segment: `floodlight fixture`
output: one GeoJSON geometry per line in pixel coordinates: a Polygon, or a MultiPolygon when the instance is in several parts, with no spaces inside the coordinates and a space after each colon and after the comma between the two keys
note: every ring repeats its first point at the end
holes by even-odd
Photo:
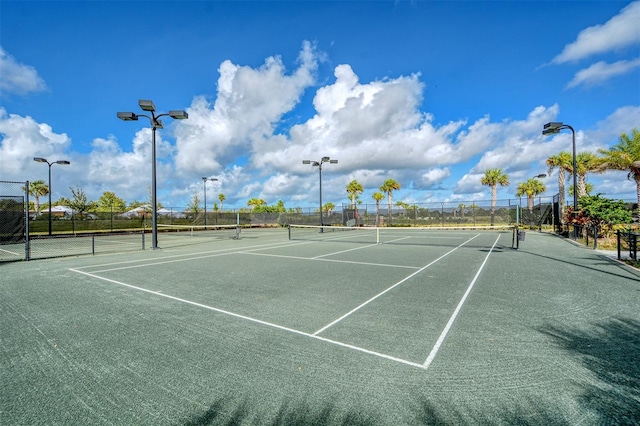
{"type": "Polygon", "coordinates": [[[118,112],[117,115],[118,118],[124,121],[136,121],[138,120],[138,116],[135,113],[131,112],[118,112]]]}
{"type": "Polygon", "coordinates": [[[138,101],[140,108],[144,111],[156,112],[155,111],[155,106],[152,100],[140,100],[138,101]]]}
{"type": "MultiPolygon", "coordinates": [[[[573,191],[573,213],[574,217],[577,217],[578,211],[577,181],[577,169],[576,148],[575,131],[573,127],[562,122],[550,122],[545,124],[544,123],[542,134],[546,136],[547,135],[559,133],[563,129],[569,129],[572,133],[572,159],[573,191]]],[[[574,225],[573,232],[573,239],[577,240],[577,230],[574,225]]]]}
{"type": "Polygon", "coordinates": [[[52,191],[51,184],[52,180],[51,175],[51,168],[53,164],[68,165],[71,163],[67,160],[59,160],[51,162],[44,158],[40,157],[34,157],[34,161],[42,163],[46,163],[48,166],[48,170],[49,184],[48,188],[49,202],[48,233],[51,237],[52,233],[52,191]]]}
{"type": "Polygon", "coordinates": [[[181,120],[184,119],[188,119],[188,115],[186,111],[180,110],[172,110],[167,114],[172,118],[181,120]]]}
{"type": "Polygon", "coordinates": [[[549,122],[544,125],[542,133],[544,135],[554,134],[559,132],[564,126],[565,125],[561,122],[549,122]]]}
{"type": "Polygon", "coordinates": [[[152,195],[152,249],[157,249],[157,208],[156,165],[156,129],[163,129],[163,123],[159,118],[165,116],[169,116],[175,119],[188,119],[188,114],[182,110],[170,110],[169,113],[165,113],[156,115],[154,102],[150,100],[139,100],[138,103],[142,110],[150,112],[150,115],[141,114],[137,114],[130,112],[118,112],[117,117],[125,121],[130,121],[137,120],[141,116],[149,119],[152,129],[152,195]]]}
{"type": "Polygon", "coordinates": [[[336,164],[339,160],[331,160],[329,156],[323,156],[320,161],[304,160],[301,162],[306,165],[311,165],[314,167],[318,167],[319,171],[319,195],[320,211],[319,209],[320,215],[320,232],[323,232],[323,223],[322,200],[322,163],[336,164]]]}
{"type": "Polygon", "coordinates": [[[544,178],[548,175],[544,174],[539,174],[533,177],[534,178],[544,178]]]}
{"type": "Polygon", "coordinates": [[[207,223],[207,206],[206,187],[206,182],[209,181],[219,181],[217,180],[219,179],[215,178],[202,177],[203,182],[204,194],[204,224],[206,227],[207,223]]]}

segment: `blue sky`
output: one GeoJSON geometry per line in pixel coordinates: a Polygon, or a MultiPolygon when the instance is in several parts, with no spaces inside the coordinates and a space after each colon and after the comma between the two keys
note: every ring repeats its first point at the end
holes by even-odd
{"type": "MultiPolygon", "coordinates": [[[[47,180],[47,166],[33,161],[34,156],[71,161],[71,166],[53,166],[53,198],[72,196],[69,187],[82,187],[91,200],[110,190],[127,201],[147,201],[151,182],[150,132],[148,119],[128,123],[117,119],[116,111],[140,112],[137,99],[152,99],[160,113],[182,108],[190,114],[187,121],[164,120],[165,129],[158,131],[158,199],[164,206],[185,207],[195,193],[202,199],[202,176],[218,178],[207,185],[208,205],[221,192],[226,195],[225,207],[244,208],[249,198],[261,198],[271,205],[282,199],[287,207],[312,207],[318,203],[318,170],[301,162],[329,156],[340,162],[323,167],[323,202],[347,203],[346,184],[355,178],[364,185],[363,203],[373,203],[371,196],[388,177],[402,184],[393,200],[411,203],[488,200],[491,192],[479,182],[487,168],[502,167],[512,184],[498,190],[498,198],[514,198],[517,184],[546,171],[545,159],[571,147],[571,132],[545,138],[541,134],[543,123],[561,120],[577,129],[577,152],[608,148],[640,123],[640,1],[474,1],[352,2],[62,1],[1,1],[0,8],[0,180],[47,180]]],[[[612,198],[634,199],[635,187],[621,171],[588,176],[596,191],[612,198]]],[[[558,191],[555,174],[543,179],[549,196],[558,191]]]]}

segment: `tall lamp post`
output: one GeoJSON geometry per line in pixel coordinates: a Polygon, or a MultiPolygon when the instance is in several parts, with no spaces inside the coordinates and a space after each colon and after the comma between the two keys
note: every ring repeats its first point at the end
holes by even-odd
{"type": "Polygon", "coordinates": [[[49,194],[49,202],[48,233],[50,237],[52,234],[52,203],[51,172],[51,168],[53,164],[68,165],[71,163],[66,160],[60,160],[52,162],[48,162],[47,159],[39,157],[34,157],[34,161],[48,164],[48,172],[49,186],[48,190],[49,194]]]}
{"type": "Polygon", "coordinates": [[[305,160],[302,161],[302,164],[311,165],[314,167],[318,167],[319,171],[319,187],[320,219],[320,225],[321,227],[320,232],[323,232],[322,226],[323,226],[322,198],[322,163],[337,164],[339,160],[333,160],[326,156],[319,161],[305,160]]]}
{"type": "Polygon", "coordinates": [[[188,115],[185,111],[179,110],[172,110],[167,113],[163,113],[158,115],[155,114],[155,106],[152,100],[139,100],[139,106],[144,111],[150,112],[151,115],[140,114],[136,114],[132,112],[118,112],[117,117],[124,121],[137,121],[139,117],[145,117],[149,119],[152,127],[152,215],[152,250],[158,249],[157,238],[157,204],[156,200],[157,196],[156,181],[156,129],[163,129],[163,123],[159,118],[165,116],[169,116],[175,119],[187,119],[188,115]]]}
{"type": "MultiPolygon", "coordinates": [[[[556,134],[560,132],[560,130],[566,129],[570,129],[572,133],[572,160],[573,192],[573,214],[575,218],[578,212],[577,182],[577,169],[576,150],[575,131],[573,127],[562,122],[549,122],[544,125],[542,133],[544,135],[556,134]]],[[[574,225],[573,230],[573,239],[576,240],[577,236],[576,228],[574,225]]]]}
{"type": "Polygon", "coordinates": [[[218,179],[216,178],[212,178],[202,177],[203,182],[204,194],[204,224],[206,227],[207,223],[207,211],[206,192],[206,182],[209,181],[218,181],[218,179]]]}

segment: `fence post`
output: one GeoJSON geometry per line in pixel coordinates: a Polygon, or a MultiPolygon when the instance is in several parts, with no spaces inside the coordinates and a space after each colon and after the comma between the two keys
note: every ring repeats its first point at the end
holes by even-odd
{"type": "Polygon", "coordinates": [[[145,231],[143,228],[142,235],[142,249],[144,252],[145,248],[145,231]]]}
{"type": "Polygon", "coordinates": [[[617,259],[620,260],[621,260],[621,231],[619,230],[618,229],[616,233],[617,237],[617,259]]]}
{"type": "Polygon", "coordinates": [[[92,255],[95,255],[95,235],[92,235],[91,238],[91,247],[92,255]]]}
{"type": "Polygon", "coordinates": [[[584,226],[581,231],[585,236],[585,246],[588,247],[589,245],[589,241],[588,226],[584,226]]]}
{"type": "Polygon", "coordinates": [[[598,246],[598,230],[597,225],[594,225],[594,250],[597,250],[598,246]]]}
{"type": "Polygon", "coordinates": [[[29,221],[30,217],[29,216],[29,181],[25,181],[25,197],[26,201],[25,210],[25,260],[28,261],[30,260],[30,240],[29,221]]]}

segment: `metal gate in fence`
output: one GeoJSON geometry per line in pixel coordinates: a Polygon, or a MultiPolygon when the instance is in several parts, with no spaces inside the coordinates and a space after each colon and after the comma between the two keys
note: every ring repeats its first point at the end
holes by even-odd
{"type": "Polygon", "coordinates": [[[28,259],[29,248],[28,229],[28,182],[22,182],[0,181],[0,261],[7,261],[28,259]]]}

